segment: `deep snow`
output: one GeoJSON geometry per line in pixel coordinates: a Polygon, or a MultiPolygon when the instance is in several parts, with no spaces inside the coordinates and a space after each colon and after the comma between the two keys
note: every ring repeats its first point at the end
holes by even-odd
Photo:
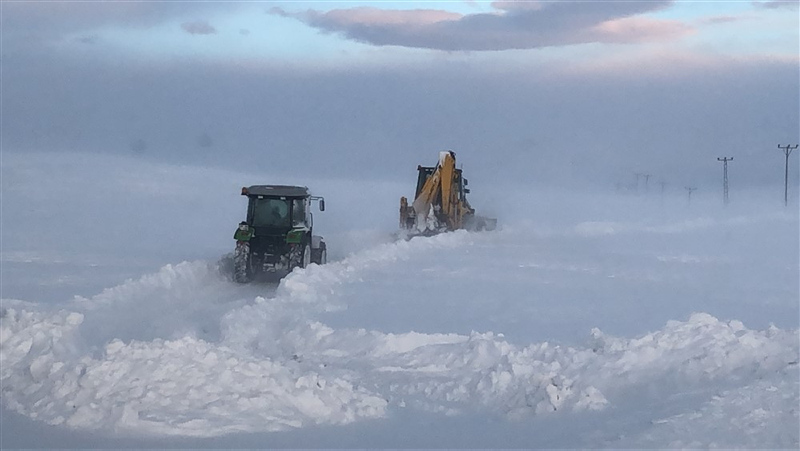
{"type": "MultiPolygon", "coordinates": [[[[0,329],[3,447],[167,447],[521,447],[798,447],[798,296],[798,212],[759,199],[721,209],[714,198],[697,197],[689,207],[683,197],[568,195],[541,190],[490,204],[500,212],[501,231],[486,233],[456,233],[397,242],[389,241],[394,211],[348,226],[352,205],[336,198],[357,190],[328,181],[325,194],[330,208],[315,221],[339,256],[333,263],[295,271],[279,284],[236,286],[216,267],[240,214],[233,174],[134,163],[134,170],[103,177],[140,180],[81,197],[100,181],[77,178],[83,166],[56,160],[58,178],[25,160],[4,161],[3,297],[0,329]],[[48,208],[48,198],[30,187],[57,183],[71,194],[56,209],[65,219],[58,233],[36,221],[48,208]],[[170,226],[153,226],[150,217],[180,217],[188,221],[212,211],[220,214],[177,237],[170,226]],[[206,186],[208,204],[161,196],[179,182],[206,186]],[[96,203],[110,217],[119,212],[126,221],[110,231],[104,221],[82,222],[76,213],[96,203]],[[105,237],[135,230],[141,243],[104,246],[105,237]],[[191,244],[208,232],[216,234],[200,248],[191,244]],[[140,216],[132,205],[148,205],[148,213],[140,216]],[[113,200],[124,193],[131,201],[120,206],[113,200]],[[80,236],[98,237],[82,248],[80,236]],[[31,227],[43,241],[26,238],[31,227]],[[215,192],[232,184],[228,197],[215,192]]],[[[368,205],[380,205],[392,184],[374,190],[368,205]]],[[[492,195],[488,189],[473,204],[478,208],[492,195]]]]}

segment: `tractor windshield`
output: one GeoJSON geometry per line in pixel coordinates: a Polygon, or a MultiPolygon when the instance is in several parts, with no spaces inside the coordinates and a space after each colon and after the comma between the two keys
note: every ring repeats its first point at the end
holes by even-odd
{"type": "Polygon", "coordinates": [[[302,227],[307,225],[306,222],[305,199],[294,199],[293,203],[292,222],[293,227],[302,227]]]}
{"type": "Polygon", "coordinates": [[[253,198],[253,226],[260,227],[290,227],[290,202],[284,199],[272,198],[253,198]]]}

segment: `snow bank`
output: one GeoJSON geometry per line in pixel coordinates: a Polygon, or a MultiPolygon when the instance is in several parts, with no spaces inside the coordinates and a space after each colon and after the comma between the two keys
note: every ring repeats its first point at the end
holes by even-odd
{"type": "Polygon", "coordinates": [[[215,341],[219,334],[219,316],[231,309],[252,301],[252,294],[238,289],[221,275],[217,267],[206,262],[196,261],[163,266],[157,273],[146,275],[136,280],[129,280],[118,286],[106,289],[91,298],[76,297],[69,307],[87,314],[81,332],[88,342],[102,345],[113,339],[149,341],[156,338],[177,339],[186,335],[215,341]]]}
{"type": "Polygon", "coordinates": [[[612,375],[615,379],[612,383],[617,386],[620,377],[630,384],[653,379],[664,373],[689,382],[732,376],[743,379],[758,377],[781,370],[798,361],[797,331],[788,332],[772,327],[764,331],[749,330],[739,321],[723,322],[707,314],[698,313],[692,315],[687,322],[671,321],[662,330],[634,339],[624,339],[607,337],[597,329],[592,330],[593,352],[604,356],[602,372],[612,375]]]}
{"type": "MultiPolygon", "coordinates": [[[[797,386],[776,375],[796,373],[798,358],[798,332],[777,329],[751,330],[738,321],[723,321],[700,312],[683,321],[669,321],[662,329],[634,338],[611,337],[595,329],[584,347],[568,347],[546,342],[520,346],[491,331],[462,334],[385,333],[373,330],[332,328],[317,319],[322,312],[346,308],[348,300],[341,294],[344,287],[375,276],[375,270],[452,247],[472,245],[488,235],[459,232],[375,246],[328,265],[296,270],[282,281],[273,295],[252,296],[254,288],[229,284],[204,263],[184,263],[108,290],[90,299],[78,299],[65,311],[41,311],[31,304],[9,303],[0,322],[0,355],[4,405],[33,419],[74,428],[108,430],[140,434],[212,436],[239,431],[274,431],[316,424],[342,424],[383,417],[394,409],[416,409],[450,415],[479,411],[523,420],[550,412],[592,412],[630,401],[631,393],[643,389],[656,399],[679,392],[725,388],[718,398],[700,400],[700,413],[713,416],[720,405],[736,405],[750,412],[752,427],[764,430],[777,415],[784,422],[787,415],[766,410],[763,399],[748,399],[751,393],[782,391],[781,397],[766,401],[780,408],[800,402],[797,386]],[[214,326],[217,332],[204,334],[203,328],[214,326]],[[761,380],[776,380],[766,387],[761,380]]],[[[692,426],[679,417],[668,418],[632,443],[665,444],[658,436],[665,423],[676,433],[692,426]]],[[[787,443],[797,443],[797,435],[789,434],[787,443]]]]}
{"type": "Polygon", "coordinates": [[[374,417],[384,414],[385,401],[340,379],[324,377],[314,372],[299,373],[289,362],[279,363],[239,354],[227,348],[190,337],[173,340],[158,339],[148,342],[111,340],[97,356],[69,354],[70,340],[83,318],[81,314],[65,312],[47,315],[8,309],[3,317],[2,332],[4,402],[14,410],[47,423],[85,429],[101,429],[150,434],[211,436],[238,431],[277,430],[309,424],[344,424],[361,417],[374,417]]]}

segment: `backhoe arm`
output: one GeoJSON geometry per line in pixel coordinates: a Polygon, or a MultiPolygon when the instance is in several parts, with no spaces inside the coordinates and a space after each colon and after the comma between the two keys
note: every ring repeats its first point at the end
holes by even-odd
{"type": "MultiPolygon", "coordinates": [[[[456,168],[455,161],[455,153],[451,151],[444,151],[439,153],[439,161],[435,167],[418,167],[419,172],[416,197],[410,206],[406,197],[401,197],[400,208],[400,229],[415,229],[419,232],[425,234],[456,230],[473,226],[475,219],[474,211],[469,204],[464,195],[469,191],[465,188],[466,182],[463,178],[462,171],[456,168]]],[[[478,222],[477,228],[482,228],[482,222],[478,222]]]]}

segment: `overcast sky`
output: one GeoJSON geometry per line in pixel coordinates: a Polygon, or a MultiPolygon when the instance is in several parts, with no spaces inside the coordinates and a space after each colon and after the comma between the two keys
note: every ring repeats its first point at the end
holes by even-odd
{"type": "Polygon", "coordinates": [[[507,1],[485,2],[160,2],[2,2],[2,152],[71,151],[117,154],[173,163],[295,173],[301,185],[311,177],[413,180],[417,164],[433,165],[440,150],[454,149],[469,178],[550,184],[589,182],[606,186],[631,182],[638,171],[675,185],[718,183],[722,173],[717,157],[734,156],[730,167],[732,182],[750,185],[783,184],[783,155],[776,145],[800,142],[800,22],[797,0],[756,2],[629,2],[507,1]]]}

